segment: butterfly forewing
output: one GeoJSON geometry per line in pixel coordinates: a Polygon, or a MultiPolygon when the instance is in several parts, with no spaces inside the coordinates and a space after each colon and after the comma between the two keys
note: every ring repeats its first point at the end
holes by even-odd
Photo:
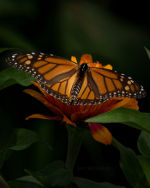
{"type": "Polygon", "coordinates": [[[50,94],[54,95],[59,98],[68,101],[70,97],[70,93],[71,87],[76,80],[76,73],[78,68],[77,64],[71,61],[55,56],[47,54],[40,53],[38,54],[33,53],[29,54],[15,54],[10,57],[7,58],[8,63],[17,68],[17,69],[21,69],[29,73],[34,77],[35,77],[42,87],[50,94]]]}

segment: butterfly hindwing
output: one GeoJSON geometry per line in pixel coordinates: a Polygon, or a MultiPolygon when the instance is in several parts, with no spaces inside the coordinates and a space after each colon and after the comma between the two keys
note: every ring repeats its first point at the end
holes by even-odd
{"type": "Polygon", "coordinates": [[[137,98],[141,98],[145,96],[145,92],[142,86],[135,81],[130,77],[127,76],[123,74],[118,73],[115,71],[110,70],[101,68],[92,68],[94,67],[90,68],[85,76],[83,83],[83,85],[79,93],[78,97],[79,103],[86,104],[96,104],[101,103],[113,97],[124,97],[137,98]]]}
{"type": "Polygon", "coordinates": [[[143,86],[140,85],[130,77],[126,76],[126,75],[115,72],[111,70],[100,68],[91,68],[90,70],[91,74],[90,75],[95,83],[98,89],[99,90],[95,93],[99,92],[100,98],[100,99],[104,101],[105,100],[114,97],[125,97],[140,98],[144,96],[145,94],[145,90],[144,92],[143,86]]]}

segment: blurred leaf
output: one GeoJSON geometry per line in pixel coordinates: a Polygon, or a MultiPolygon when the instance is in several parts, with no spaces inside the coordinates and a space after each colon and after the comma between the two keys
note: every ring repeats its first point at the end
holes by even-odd
{"type": "Polygon", "coordinates": [[[0,149],[0,170],[2,168],[4,163],[8,158],[11,152],[9,151],[7,146],[8,145],[4,146],[1,148],[0,149]]]}
{"type": "Polygon", "coordinates": [[[20,16],[22,15],[30,17],[34,15],[36,10],[35,3],[31,1],[16,1],[12,2],[11,0],[1,0],[0,13],[0,15],[4,16],[4,15],[8,16],[8,15],[12,16],[11,15],[13,16],[16,15],[20,16]]]}
{"type": "Polygon", "coordinates": [[[10,188],[43,188],[44,186],[33,177],[31,176],[25,176],[20,178],[19,178],[10,182],[9,181],[9,185],[12,187],[10,188]]]}
{"type": "Polygon", "coordinates": [[[9,149],[14,150],[23,150],[29,147],[34,143],[38,141],[39,139],[36,133],[33,131],[21,128],[20,129],[16,129],[15,134],[16,139],[16,143],[13,146],[9,147],[9,149]]]}
{"type": "Polygon", "coordinates": [[[1,25],[0,34],[0,40],[4,42],[6,46],[12,47],[13,45],[13,49],[15,47],[24,49],[25,50],[34,50],[35,48],[26,38],[16,31],[10,30],[10,28],[7,28],[1,25]]]}
{"type": "Polygon", "coordinates": [[[88,122],[106,123],[122,123],[129,126],[139,129],[144,130],[150,132],[150,113],[145,113],[137,111],[132,109],[126,108],[117,108],[119,109],[112,110],[108,112],[104,113],[94,117],[87,120],[85,121],[88,122]]]}
{"type": "Polygon", "coordinates": [[[150,134],[144,131],[142,131],[138,139],[137,145],[138,143],[138,148],[142,155],[143,154],[145,156],[150,157],[150,134]]]}
{"type": "Polygon", "coordinates": [[[11,134],[9,140],[8,138],[7,144],[6,142],[0,150],[0,167],[1,169],[4,163],[9,157],[12,152],[13,151],[17,151],[26,149],[32,145],[34,143],[38,141],[39,141],[39,139],[36,133],[30,130],[25,129],[21,128],[17,129],[15,129],[15,131],[11,134]]]}
{"type": "Polygon", "coordinates": [[[21,177],[15,180],[19,181],[23,181],[39,184],[37,185],[43,186],[38,180],[37,182],[37,178],[36,180],[33,176],[25,176],[21,177]]]}
{"type": "MultiPolygon", "coordinates": [[[[16,84],[18,83],[14,80],[10,80],[12,79],[8,80],[3,83],[2,84],[0,80],[0,90],[4,89],[15,84],[16,84]]],[[[1,75],[1,74],[0,73],[0,75],[1,75]]]]}
{"type": "Polygon", "coordinates": [[[31,81],[36,80],[27,73],[16,69],[9,67],[11,68],[8,68],[0,72],[0,90],[12,85],[17,84],[17,83],[24,86],[29,86],[31,83],[31,81]]]}
{"type": "Polygon", "coordinates": [[[150,186],[150,158],[145,157],[143,156],[139,156],[138,158],[143,169],[146,177],[149,184],[150,186]]]}
{"type": "Polygon", "coordinates": [[[144,47],[148,57],[150,60],[150,50],[148,48],[144,47]]]}
{"type": "Polygon", "coordinates": [[[120,154],[120,166],[129,184],[134,188],[150,188],[150,186],[148,186],[148,182],[147,181],[143,170],[136,155],[133,150],[124,146],[120,143],[114,138],[113,139],[112,143],[114,147],[115,147],[119,150],[120,154]]]}
{"type": "Polygon", "coordinates": [[[71,181],[73,176],[71,170],[67,169],[64,168],[64,162],[62,161],[55,161],[49,164],[43,169],[35,172],[31,172],[26,170],[27,173],[29,173],[29,175],[34,177],[35,178],[44,185],[48,187],[51,186],[64,186],[68,185],[71,181]]]}
{"type": "Polygon", "coordinates": [[[105,182],[104,183],[96,182],[83,178],[80,178],[77,177],[73,178],[73,183],[74,183],[76,184],[78,188],[125,188],[124,186],[120,186],[105,182]]]}
{"type": "MultiPolygon", "coordinates": [[[[32,163],[33,169],[40,169],[42,168],[51,161],[55,160],[55,156],[53,159],[53,152],[56,151],[56,141],[54,145],[53,146],[54,141],[53,143],[54,137],[59,142],[60,140],[56,138],[54,131],[55,127],[57,131],[57,129],[55,125],[55,121],[49,121],[40,119],[36,119],[34,120],[36,121],[32,122],[32,126],[39,136],[40,138],[40,142],[39,142],[35,145],[34,146],[34,150],[32,156],[30,156],[31,161],[33,161],[32,163]]],[[[62,148],[58,148],[59,152],[62,148]]],[[[61,146],[63,147],[62,144],[61,146]]]]}
{"type": "Polygon", "coordinates": [[[0,176],[0,188],[9,188],[8,184],[6,182],[3,178],[4,177],[0,176]]]}
{"type": "Polygon", "coordinates": [[[9,186],[10,184],[11,188],[43,188],[43,186],[41,186],[35,183],[26,181],[19,181],[15,180],[10,182],[9,181],[9,186]]]}

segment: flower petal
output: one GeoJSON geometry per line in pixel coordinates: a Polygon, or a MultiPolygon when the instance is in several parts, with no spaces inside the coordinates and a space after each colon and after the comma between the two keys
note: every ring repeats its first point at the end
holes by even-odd
{"type": "Polygon", "coordinates": [[[106,145],[110,145],[112,142],[112,136],[110,132],[107,128],[100,124],[96,123],[90,123],[88,124],[93,137],[95,140],[106,145]]]}
{"type": "Polygon", "coordinates": [[[64,115],[63,120],[65,123],[73,126],[76,127],[77,125],[66,116],[65,117],[64,115]]]}
{"type": "Polygon", "coordinates": [[[44,119],[53,120],[61,120],[63,119],[59,116],[54,117],[50,117],[45,115],[37,114],[33,114],[31,115],[27,117],[26,116],[26,120],[28,120],[32,118],[44,119]]]}
{"type": "Polygon", "coordinates": [[[104,66],[102,66],[106,69],[112,70],[113,69],[112,65],[108,64],[104,66]]]}
{"type": "Polygon", "coordinates": [[[35,82],[32,81],[32,84],[37,87],[38,87],[39,90],[45,95],[47,95],[47,92],[41,87],[39,83],[35,82]]]}
{"type": "Polygon", "coordinates": [[[77,111],[72,111],[71,118],[72,121],[83,120],[87,119],[91,117],[93,117],[99,114],[107,112],[112,109],[112,106],[117,103],[121,101],[122,99],[119,98],[115,99],[117,98],[114,98],[110,99],[100,104],[92,105],[76,105],[76,108],[79,108],[75,110],[77,111]]]}
{"type": "Polygon", "coordinates": [[[76,62],[74,63],[78,63],[76,57],[75,56],[71,56],[71,61],[76,62]]]}
{"type": "Polygon", "coordinates": [[[93,60],[91,55],[89,54],[84,54],[81,56],[80,63],[81,64],[86,63],[90,65],[91,64],[93,63],[93,60]]]}
{"type": "MultiPolygon", "coordinates": [[[[45,95],[44,96],[38,92],[34,90],[30,89],[25,89],[24,92],[30,95],[38,100],[42,103],[48,108],[55,114],[56,114],[61,117],[61,121],[62,120],[68,124],[73,125],[71,126],[76,126],[76,124],[69,119],[62,111],[64,109],[66,109],[66,104],[65,104],[54,98],[48,94],[43,90],[39,84],[34,82],[33,84],[39,88],[41,92],[45,95]],[[59,107],[59,108],[57,107],[58,105],[59,107]]],[[[45,120],[46,119],[50,119],[52,117],[48,118],[48,116],[43,116],[45,120]]],[[[35,116],[36,117],[30,116],[28,117],[33,118],[39,118],[35,116]]],[[[68,112],[69,111],[67,107],[68,112]]]]}
{"type": "Polygon", "coordinates": [[[119,102],[111,106],[113,107],[110,108],[114,109],[122,107],[133,109],[138,110],[139,109],[138,102],[136,99],[130,98],[121,98],[123,99],[119,102]]]}
{"type": "Polygon", "coordinates": [[[24,92],[30,95],[35,98],[42,103],[53,112],[53,113],[58,115],[62,117],[64,116],[63,112],[60,111],[59,108],[58,108],[50,103],[46,98],[46,97],[41,94],[38,92],[34,90],[30,89],[25,89],[24,92]]]}
{"type": "Polygon", "coordinates": [[[77,104],[76,108],[79,108],[75,110],[77,111],[69,110],[72,111],[71,118],[72,121],[84,120],[89,118],[92,117],[96,116],[96,115],[104,113],[117,108],[124,107],[133,109],[137,110],[139,109],[137,100],[132,98],[122,97],[115,97],[117,98],[112,98],[100,104],[94,105],[83,105],[85,106],[80,105],[78,106],[77,104]]]}
{"type": "Polygon", "coordinates": [[[80,63],[80,64],[87,63],[89,67],[103,68],[107,69],[112,70],[113,68],[110,64],[103,66],[99,61],[93,62],[92,56],[89,54],[84,54],[81,56],[80,63]]]}

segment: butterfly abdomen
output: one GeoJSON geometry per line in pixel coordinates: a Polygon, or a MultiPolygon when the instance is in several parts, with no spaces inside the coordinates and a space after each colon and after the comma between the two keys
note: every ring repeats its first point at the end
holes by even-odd
{"type": "Polygon", "coordinates": [[[88,64],[84,63],[80,65],[79,70],[77,77],[77,79],[73,86],[72,85],[71,94],[71,100],[75,100],[79,93],[83,83],[84,77],[88,69],[88,64]]]}

